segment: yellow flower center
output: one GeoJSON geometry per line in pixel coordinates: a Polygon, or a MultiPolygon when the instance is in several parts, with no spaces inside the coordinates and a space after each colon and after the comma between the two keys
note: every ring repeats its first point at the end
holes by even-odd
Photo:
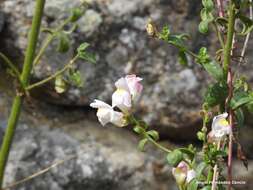
{"type": "Polygon", "coordinates": [[[123,95],[126,91],[126,90],[122,88],[118,88],[116,91],[116,93],[121,94],[119,95],[123,95]]]}
{"type": "Polygon", "coordinates": [[[229,125],[228,121],[225,119],[220,119],[218,122],[219,125],[224,126],[224,127],[229,125]]]}

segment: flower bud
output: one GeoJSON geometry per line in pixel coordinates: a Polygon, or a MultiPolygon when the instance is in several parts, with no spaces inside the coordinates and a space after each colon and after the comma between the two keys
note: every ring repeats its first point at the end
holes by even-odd
{"type": "Polygon", "coordinates": [[[155,25],[154,24],[150,18],[146,26],[146,30],[148,34],[148,35],[153,37],[157,36],[157,29],[155,25]]]}

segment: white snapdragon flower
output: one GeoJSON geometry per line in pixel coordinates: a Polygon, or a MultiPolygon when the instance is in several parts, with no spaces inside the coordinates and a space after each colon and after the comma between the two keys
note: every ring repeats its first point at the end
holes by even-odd
{"type": "Polygon", "coordinates": [[[143,79],[134,75],[127,75],[127,76],[123,78],[123,77],[116,81],[115,85],[117,89],[113,94],[112,97],[112,106],[114,107],[116,106],[124,112],[127,113],[131,109],[132,105],[132,101],[136,100],[140,95],[142,91],[143,87],[140,83],[140,81],[143,79]]]}
{"type": "Polygon", "coordinates": [[[113,110],[112,106],[111,106],[106,103],[102,101],[98,100],[95,99],[93,103],[90,104],[91,107],[99,109],[97,111],[97,116],[99,121],[103,126],[110,122],[119,127],[122,127],[126,125],[126,121],[125,121],[123,113],[119,112],[113,110]]]}
{"type": "Polygon", "coordinates": [[[209,135],[210,135],[210,137],[215,139],[216,140],[220,140],[227,135],[229,135],[231,132],[231,128],[227,120],[225,119],[228,117],[228,113],[224,113],[214,117],[213,120],[212,125],[212,129],[209,135]]]}
{"type": "Polygon", "coordinates": [[[125,78],[128,86],[129,88],[130,94],[132,95],[132,99],[134,100],[138,98],[140,95],[143,89],[143,87],[141,83],[139,82],[142,81],[142,78],[138,77],[135,75],[127,75],[125,78]]]}
{"type": "Polygon", "coordinates": [[[117,89],[113,94],[112,97],[112,107],[114,107],[116,106],[125,113],[128,113],[129,109],[130,110],[132,105],[131,96],[127,82],[125,78],[121,78],[117,81],[116,81],[115,85],[117,89]]]}
{"type": "Polygon", "coordinates": [[[95,100],[94,102],[90,104],[91,107],[99,109],[97,111],[97,116],[99,120],[102,125],[105,125],[110,122],[120,127],[127,125],[127,123],[126,119],[129,114],[129,112],[131,109],[133,101],[137,99],[142,91],[143,87],[140,83],[142,79],[138,77],[135,75],[128,75],[125,77],[123,77],[116,81],[115,85],[117,89],[116,90],[113,94],[112,97],[112,106],[109,105],[99,100],[95,100]],[[122,112],[115,111],[114,108],[118,107],[122,112]]]}
{"type": "Polygon", "coordinates": [[[177,165],[177,167],[172,168],[172,173],[174,177],[179,185],[184,185],[182,184],[188,183],[193,179],[196,177],[196,172],[192,169],[190,169],[190,168],[186,162],[182,161],[177,165]]]}

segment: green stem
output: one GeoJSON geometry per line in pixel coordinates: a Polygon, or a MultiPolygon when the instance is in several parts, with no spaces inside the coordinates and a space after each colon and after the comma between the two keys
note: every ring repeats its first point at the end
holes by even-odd
{"type": "Polygon", "coordinates": [[[63,73],[78,59],[78,55],[76,55],[73,59],[60,70],[55,73],[47,78],[45,78],[45,79],[33,84],[28,86],[24,89],[29,90],[30,90],[36,87],[38,87],[46,83],[55,78],[63,73]]]}
{"type": "Polygon", "coordinates": [[[33,64],[36,65],[38,64],[45,51],[50,44],[53,40],[59,31],[61,31],[64,27],[66,25],[71,21],[70,16],[69,18],[65,20],[62,24],[53,31],[53,34],[48,34],[48,35],[45,40],[42,46],[34,60],[33,64]]]}
{"type": "Polygon", "coordinates": [[[213,24],[216,34],[218,37],[219,42],[222,48],[223,49],[224,49],[224,45],[225,47],[224,42],[224,41],[221,33],[218,27],[216,22],[214,20],[213,24]]]}
{"type": "Polygon", "coordinates": [[[211,167],[209,167],[207,177],[207,182],[209,185],[212,181],[213,175],[213,168],[211,167]]]}
{"type": "MultiPolygon", "coordinates": [[[[224,66],[223,64],[225,75],[227,78],[227,80],[229,88],[229,94],[226,102],[228,105],[228,103],[231,99],[233,95],[233,84],[232,77],[233,79],[232,73],[230,67],[232,50],[234,34],[235,19],[235,6],[232,0],[230,0],[229,3],[229,7],[228,30],[227,34],[226,43],[224,51],[224,66]]],[[[229,143],[228,163],[228,179],[229,183],[228,186],[228,190],[232,189],[231,188],[232,176],[232,148],[233,144],[232,139],[232,134],[230,134],[229,143]]],[[[233,124],[233,115],[230,114],[234,114],[233,113],[231,109],[229,109],[229,111],[230,125],[232,130],[233,124]]]]}
{"type": "Polygon", "coordinates": [[[234,33],[235,19],[235,9],[234,5],[232,1],[230,1],[229,8],[229,14],[228,29],[226,41],[224,52],[224,63],[223,68],[224,66],[225,75],[227,76],[230,63],[231,59],[231,55],[233,40],[234,33]]]}
{"type": "MultiPolygon", "coordinates": [[[[24,63],[22,73],[20,78],[23,86],[26,87],[28,84],[33,64],[33,60],[35,52],[37,42],[40,29],[41,21],[43,15],[43,11],[45,3],[45,0],[37,0],[36,2],[35,11],[32,23],[30,35],[29,33],[29,39],[28,46],[26,51],[24,63]]],[[[10,115],[8,121],[7,128],[4,137],[0,153],[0,187],[2,187],[4,177],[4,173],[8,158],[11,146],[15,132],[16,126],[19,118],[23,97],[19,95],[16,95],[14,99],[10,115]]]]}
{"type": "Polygon", "coordinates": [[[190,55],[196,59],[200,58],[199,57],[198,55],[187,49],[185,49],[185,52],[190,55]]]}
{"type": "Polygon", "coordinates": [[[150,138],[147,138],[149,142],[150,142],[158,148],[166,153],[170,153],[172,151],[168,149],[157,142],[153,140],[153,139],[149,137],[150,138]]]}
{"type": "Polygon", "coordinates": [[[0,51],[0,56],[8,66],[14,73],[19,80],[20,80],[20,75],[21,75],[18,69],[10,59],[2,53],[0,51]]]}
{"type": "MultiPolygon", "coordinates": [[[[167,153],[169,153],[172,151],[163,146],[147,135],[147,137],[146,137],[149,142],[150,142],[158,148],[163,151],[167,153]]],[[[131,123],[135,126],[141,126],[139,121],[136,119],[134,119],[136,118],[132,115],[129,116],[130,122],[131,123]]],[[[145,125],[147,125],[146,122],[145,125]]]]}

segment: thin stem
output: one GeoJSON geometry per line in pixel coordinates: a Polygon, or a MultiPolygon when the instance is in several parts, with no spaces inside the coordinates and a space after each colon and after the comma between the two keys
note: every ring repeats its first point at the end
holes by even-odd
{"type": "MultiPolygon", "coordinates": [[[[157,147],[161,150],[167,153],[169,153],[172,151],[168,149],[157,142],[151,138],[152,137],[147,136],[147,140],[157,147]]],[[[135,118],[133,115],[130,115],[129,118],[131,122],[134,126],[139,126],[140,124],[140,122],[136,119],[135,118]]],[[[145,124],[146,126],[146,123],[145,124]]]]}
{"type": "Polygon", "coordinates": [[[0,56],[8,66],[14,73],[19,80],[20,80],[20,75],[21,75],[18,69],[10,59],[2,53],[0,51],[0,56]]]}
{"type": "MultiPolygon", "coordinates": [[[[229,112],[229,123],[231,128],[231,132],[229,136],[228,155],[228,180],[229,182],[228,186],[228,190],[231,190],[232,186],[232,159],[233,141],[233,128],[234,124],[233,117],[234,114],[232,109],[230,107],[229,112]]],[[[229,93],[228,100],[230,100],[233,96],[233,74],[232,76],[231,68],[230,67],[228,73],[228,77],[227,81],[229,89],[229,93]]]]}
{"type": "Polygon", "coordinates": [[[212,180],[213,174],[213,168],[210,166],[208,170],[207,179],[207,181],[208,185],[212,180]]]}
{"type": "Polygon", "coordinates": [[[66,64],[61,70],[59,70],[52,75],[47,78],[45,78],[45,79],[38,82],[30,85],[25,88],[26,90],[30,90],[36,87],[38,87],[50,81],[63,73],[70,67],[72,66],[74,62],[78,59],[78,55],[76,55],[73,59],[66,64]]]}
{"type": "Polygon", "coordinates": [[[54,168],[59,166],[60,165],[61,165],[67,161],[69,161],[79,156],[76,155],[72,155],[65,158],[66,159],[56,161],[56,162],[49,166],[29,176],[25,178],[15,182],[9,185],[8,185],[1,190],[7,190],[17,187],[17,186],[22,184],[35,178],[44,174],[48,172],[54,168]]]}
{"type": "Polygon", "coordinates": [[[220,31],[216,23],[217,22],[213,22],[213,25],[215,30],[218,37],[218,39],[222,48],[223,49],[224,49],[224,45],[225,47],[224,42],[224,41],[220,31]]]}
{"type": "MultiPolygon", "coordinates": [[[[212,186],[211,190],[215,190],[216,188],[216,182],[219,174],[218,171],[218,166],[216,163],[213,170],[213,173],[212,186]]],[[[217,146],[217,152],[220,148],[220,146],[221,142],[219,140],[217,146]]]]}
{"type": "Polygon", "coordinates": [[[225,13],[224,12],[223,4],[223,0],[216,0],[219,14],[220,17],[224,17],[225,13]]]}
{"type": "Polygon", "coordinates": [[[226,43],[224,51],[224,65],[223,65],[226,76],[227,75],[231,59],[231,55],[233,39],[234,34],[235,16],[235,10],[234,3],[231,1],[230,0],[229,7],[229,15],[228,30],[227,34],[226,43]]]}
{"type": "Polygon", "coordinates": [[[172,151],[170,150],[158,143],[154,140],[151,138],[147,138],[149,142],[150,142],[156,146],[158,148],[166,153],[170,153],[172,151]]]}
{"type": "MultiPolygon", "coordinates": [[[[43,11],[45,3],[45,0],[37,0],[36,2],[35,11],[32,23],[31,31],[29,35],[29,39],[28,46],[26,52],[23,68],[21,76],[21,81],[23,86],[26,87],[29,81],[30,76],[32,67],[33,65],[33,60],[38,39],[41,24],[41,20],[43,15],[43,11]]],[[[21,95],[16,95],[14,99],[10,115],[8,121],[7,128],[4,137],[0,153],[0,187],[2,187],[4,177],[4,173],[8,158],[11,146],[15,132],[16,126],[19,118],[21,107],[23,97],[19,96],[21,95]]]]}
{"type": "Polygon", "coordinates": [[[36,65],[38,64],[40,60],[47,48],[53,40],[59,31],[61,31],[65,25],[66,25],[70,22],[70,18],[67,19],[58,27],[53,31],[53,34],[48,34],[48,35],[43,44],[37,55],[34,60],[33,64],[36,65]]]}
{"type": "MultiPolygon", "coordinates": [[[[241,64],[244,58],[248,44],[250,38],[250,34],[252,33],[249,32],[246,37],[244,43],[243,48],[241,54],[240,61],[239,59],[239,64],[241,64]]],[[[250,18],[252,21],[253,17],[253,11],[252,4],[252,0],[249,0],[250,8],[249,6],[250,12],[250,18]]]]}
{"type": "Polygon", "coordinates": [[[199,56],[191,51],[187,49],[184,49],[186,53],[187,53],[193,57],[197,59],[199,58],[199,56]]]}
{"type": "MultiPolygon", "coordinates": [[[[224,51],[224,63],[223,68],[224,66],[224,71],[227,77],[227,81],[229,90],[229,94],[227,99],[226,102],[226,108],[228,108],[229,103],[233,95],[233,84],[232,73],[230,64],[231,60],[232,50],[234,35],[235,15],[235,6],[233,2],[234,1],[229,1],[229,12],[228,17],[229,15],[228,22],[228,30],[227,34],[226,43],[224,51]]],[[[228,163],[228,179],[229,183],[228,186],[228,190],[231,190],[232,180],[232,157],[233,135],[232,130],[233,132],[233,112],[230,108],[229,111],[229,115],[230,121],[229,121],[231,129],[231,133],[229,139],[229,144],[228,163]]]]}

